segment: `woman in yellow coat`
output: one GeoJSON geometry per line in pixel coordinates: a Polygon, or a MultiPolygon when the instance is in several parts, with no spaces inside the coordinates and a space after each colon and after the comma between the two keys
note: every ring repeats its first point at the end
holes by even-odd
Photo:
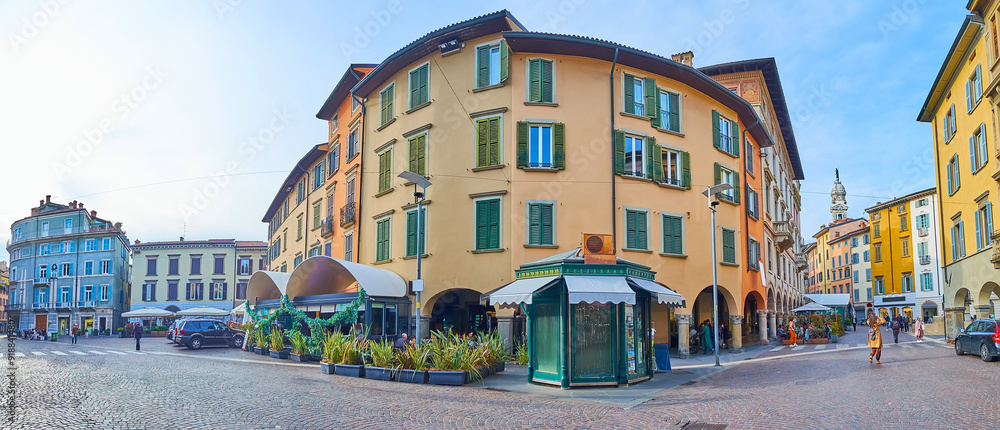
{"type": "Polygon", "coordinates": [[[871,364],[873,357],[878,365],[880,363],[881,351],[883,344],[880,326],[886,322],[883,318],[879,316],[873,311],[869,311],[866,322],[869,328],[869,336],[868,345],[871,349],[869,360],[871,364]]]}

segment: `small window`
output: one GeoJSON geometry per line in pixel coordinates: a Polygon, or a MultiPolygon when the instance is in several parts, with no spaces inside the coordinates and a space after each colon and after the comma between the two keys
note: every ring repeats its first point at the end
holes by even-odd
{"type": "Polygon", "coordinates": [[[534,103],[552,103],[555,101],[554,96],[554,64],[552,60],[536,59],[531,59],[528,63],[528,88],[527,101],[534,103]]]}
{"type": "Polygon", "coordinates": [[[715,163],[715,185],[727,183],[731,185],[732,189],[726,190],[716,194],[719,199],[735,203],[740,203],[740,183],[738,174],[733,170],[718,163],[715,163]]]}
{"type": "Polygon", "coordinates": [[[645,177],[644,138],[630,135],[625,135],[625,174],[638,177],[645,177]]]}
{"type": "Polygon", "coordinates": [[[737,122],[726,118],[717,111],[713,111],[713,143],[716,148],[733,156],[738,157],[740,151],[739,126],[737,122]]]}
{"type": "Polygon", "coordinates": [[[736,264],[735,235],[735,230],[731,230],[726,228],[722,228],[722,262],[729,264],[736,264]]]}
{"type": "Polygon", "coordinates": [[[627,209],[625,214],[626,216],[626,248],[636,250],[648,250],[648,235],[647,222],[648,212],[639,210],[627,209]]]}
{"type": "Polygon", "coordinates": [[[972,174],[977,173],[980,169],[986,165],[989,157],[986,136],[985,124],[981,124],[974,132],[970,138],[969,143],[971,167],[972,174]]]}
{"type": "Polygon", "coordinates": [[[378,192],[380,193],[388,191],[392,188],[392,148],[389,148],[378,154],[378,192]]]}
{"type": "Polygon", "coordinates": [[[663,246],[663,254],[680,255],[684,255],[683,224],[683,220],[681,216],[667,215],[662,215],[663,246]]]}
{"type": "Polygon", "coordinates": [[[422,176],[426,176],[426,165],[427,143],[427,133],[423,133],[409,138],[407,150],[408,152],[408,171],[415,173],[422,176]]]}
{"type": "Polygon", "coordinates": [[[476,201],[475,220],[476,225],[475,240],[475,250],[490,250],[501,249],[500,226],[501,228],[500,215],[500,205],[501,201],[498,197],[497,199],[488,199],[476,201]]]}
{"type": "Polygon", "coordinates": [[[413,109],[429,102],[428,78],[429,68],[429,64],[425,64],[409,72],[410,91],[409,98],[409,108],[413,109]]]}
{"type": "Polygon", "coordinates": [[[506,80],[508,72],[508,49],[505,41],[501,40],[479,46],[476,48],[477,88],[497,85],[506,80]]]}
{"type": "Polygon", "coordinates": [[[497,166],[501,164],[501,117],[497,116],[493,117],[476,119],[476,167],[482,167],[497,166]]]}
{"type": "Polygon", "coordinates": [[[979,103],[982,97],[982,78],[980,65],[977,65],[974,72],[966,83],[966,87],[967,109],[970,114],[979,103]]]}
{"type": "Polygon", "coordinates": [[[391,218],[386,217],[376,221],[376,256],[375,261],[379,262],[389,260],[390,256],[391,223],[391,218]]]}
{"type": "Polygon", "coordinates": [[[528,214],[528,229],[527,236],[529,245],[554,245],[554,217],[555,207],[554,203],[529,203],[527,208],[528,214]]]}
{"type": "Polygon", "coordinates": [[[658,116],[659,124],[653,124],[658,127],[667,130],[679,133],[681,132],[680,119],[680,94],[662,89],[659,93],[659,111],[658,116]]]}
{"type": "Polygon", "coordinates": [[[394,107],[394,100],[395,96],[394,91],[394,83],[392,83],[380,91],[380,125],[385,125],[395,118],[394,107]]]}
{"type": "Polygon", "coordinates": [[[551,125],[531,125],[529,132],[529,167],[543,167],[545,168],[552,167],[552,154],[553,150],[552,139],[552,129],[551,125]]]}
{"type": "Polygon", "coordinates": [[[624,112],[640,116],[645,116],[645,110],[644,97],[645,96],[644,85],[645,79],[628,74],[624,74],[624,112]]]}

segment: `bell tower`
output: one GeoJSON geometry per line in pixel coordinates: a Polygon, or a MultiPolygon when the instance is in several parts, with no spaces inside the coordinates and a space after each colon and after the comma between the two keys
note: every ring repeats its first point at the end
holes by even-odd
{"type": "Polygon", "coordinates": [[[847,219],[847,215],[848,207],[846,199],[846,190],[839,178],[839,169],[835,169],[835,181],[831,193],[831,197],[832,203],[830,209],[832,216],[833,224],[837,224],[842,222],[847,219]]]}

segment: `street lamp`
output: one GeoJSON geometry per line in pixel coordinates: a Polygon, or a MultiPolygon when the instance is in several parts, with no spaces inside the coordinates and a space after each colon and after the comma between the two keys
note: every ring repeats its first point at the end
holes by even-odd
{"type": "Polygon", "coordinates": [[[431,184],[424,176],[419,174],[408,171],[404,171],[396,176],[414,184],[414,201],[417,206],[416,235],[416,261],[417,265],[416,274],[416,278],[413,282],[412,287],[416,297],[416,306],[415,342],[418,346],[421,341],[421,293],[423,290],[423,285],[421,277],[421,260],[423,251],[422,206],[425,199],[426,190],[431,184]],[[422,191],[416,191],[416,186],[420,186],[422,191]]]}
{"type": "Polygon", "coordinates": [[[715,323],[714,334],[714,344],[715,366],[720,366],[719,355],[719,339],[718,300],[717,277],[716,233],[716,207],[720,202],[712,197],[718,193],[734,189],[732,185],[727,183],[723,183],[707,188],[703,193],[709,200],[709,207],[711,211],[712,227],[712,260],[713,288],[713,318],[715,323]]]}

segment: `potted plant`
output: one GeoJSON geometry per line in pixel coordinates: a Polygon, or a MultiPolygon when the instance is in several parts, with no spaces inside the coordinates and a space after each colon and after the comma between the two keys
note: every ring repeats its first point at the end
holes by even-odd
{"type": "Polygon", "coordinates": [[[418,345],[409,345],[403,350],[397,352],[397,360],[400,365],[397,376],[397,380],[401,382],[416,383],[423,384],[427,382],[428,376],[428,361],[430,357],[430,351],[425,343],[418,345]]]}
{"type": "Polygon", "coordinates": [[[284,333],[275,326],[271,331],[269,337],[270,357],[281,359],[288,359],[290,351],[284,347],[284,333]]]}
{"type": "Polygon", "coordinates": [[[289,356],[293,361],[306,362],[309,360],[307,349],[308,340],[300,331],[289,331],[288,337],[292,350],[289,356]]]}
{"type": "Polygon", "coordinates": [[[347,338],[340,333],[328,333],[324,338],[322,344],[323,349],[321,363],[320,361],[321,371],[325,374],[336,374],[336,364],[343,360],[343,352],[347,342],[347,338]]]}
{"type": "Polygon", "coordinates": [[[362,356],[367,349],[368,340],[367,337],[367,330],[362,333],[358,333],[352,328],[351,332],[344,346],[342,360],[336,364],[336,375],[355,377],[364,377],[365,372],[365,368],[362,356]]]}
{"type": "Polygon", "coordinates": [[[167,327],[161,325],[159,326],[152,327],[151,332],[151,337],[165,337],[166,333],[167,327]]]}
{"type": "Polygon", "coordinates": [[[447,385],[460,386],[467,382],[469,377],[467,372],[479,372],[470,365],[467,348],[469,348],[467,342],[459,341],[453,336],[447,335],[440,332],[435,332],[434,337],[429,343],[430,355],[430,368],[428,372],[428,382],[437,385],[447,385]]]}
{"type": "Polygon", "coordinates": [[[530,351],[527,342],[521,342],[516,345],[514,354],[514,358],[519,365],[527,365],[529,361],[530,357],[530,351]]]}
{"type": "Polygon", "coordinates": [[[508,358],[506,343],[499,333],[493,332],[483,337],[483,344],[486,349],[487,364],[491,373],[498,373],[505,371],[505,364],[508,358]]]}
{"type": "Polygon", "coordinates": [[[384,337],[381,341],[368,343],[368,350],[370,357],[372,366],[366,366],[365,371],[365,378],[389,381],[394,379],[398,367],[396,359],[395,348],[393,342],[384,337]]]}
{"type": "Polygon", "coordinates": [[[121,338],[125,338],[125,331],[124,327],[119,327],[118,329],[117,327],[117,332],[118,332],[121,338]]]}
{"type": "Polygon", "coordinates": [[[264,332],[262,328],[258,327],[255,331],[256,339],[255,343],[256,347],[254,352],[259,355],[263,355],[268,354],[268,349],[267,345],[268,343],[268,339],[264,332]]]}

